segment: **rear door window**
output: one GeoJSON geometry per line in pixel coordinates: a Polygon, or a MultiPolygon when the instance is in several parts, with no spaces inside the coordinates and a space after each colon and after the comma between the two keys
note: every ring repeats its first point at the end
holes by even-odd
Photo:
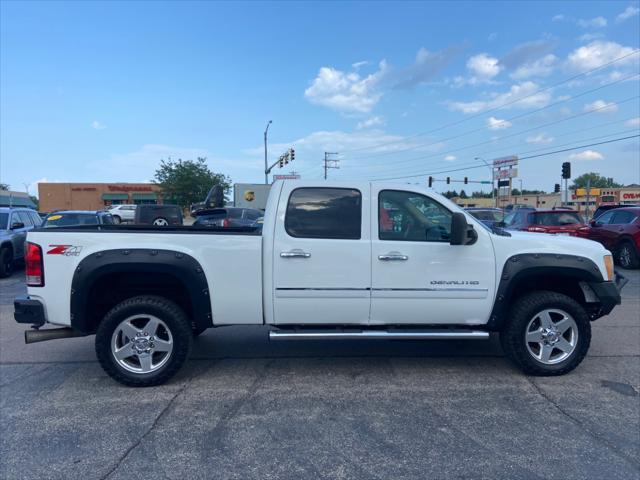
{"type": "Polygon", "coordinates": [[[360,191],[355,189],[337,188],[309,187],[311,188],[300,188],[293,190],[289,198],[285,218],[285,230],[291,237],[300,238],[348,239],[361,239],[362,209],[362,196],[360,191]]]}
{"type": "Polygon", "coordinates": [[[22,211],[18,211],[17,213],[16,211],[17,217],[19,222],[23,223],[25,227],[32,227],[33,223],[31,218],[28,212],[22,211]]]}
{"type": "Polygon", "coordinates": [[[614,211],[613,217],[610,223],[618,225],[621,224],[626,224],[630,223],[635,219],[636,215],[629,211],[614,211]]]}

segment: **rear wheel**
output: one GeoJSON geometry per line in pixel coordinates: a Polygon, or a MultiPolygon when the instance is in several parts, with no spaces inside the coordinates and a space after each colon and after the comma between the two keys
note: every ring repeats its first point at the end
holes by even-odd
{"type": "Polygon", "coordinates": [[[168,226],[169,224],[169,223],[166,219],[162,217],[157,217],[152,223],[153,225],[158,226],[168,226]]]}
{"type": "Polygon", "coordinates": [[[616,258],[617,262],[622,268],[629,269],[639,268],[640,263],[636,249],[632,242],[628,241],[624,241],[617,249],[616,254],[616,258]]]}
{"type": "Polygon", "coordinates": [[[117,305],[108,313],[100,324],[96,333],[95,346],[97,356],[103,368],[112,378],[125,385],[142,387],[162,384],[171,378],[181,367],[187,359],[192,343],[192,336],[190,323],[184,312],[174,303],[164,298],[155,296],[139,296],[124,301],[117,305]]]}
{"type": "Polygon", "coordinates": [[[511,309],[509,321],[500,337],[505,354],[526,373],[541,376],[561,375],[569,372],[578,366],[586,355],[590,344],[591,332],[589,317],[581,305],[571,298],[559,293],[547,291],[536,291],[517,300],[511,309]]]}
{"type": "Polygon", "coordinates": [[[122,222],[121,217],[117,215],[114,215],[113,218],[114,224],[121,224],[122,222]]]}
{"type": "Polygon", "coordinates": [[[13,251],[9,248],[5,247],[0,250],[0,278],[4,278],[8,277],[12,274],[13,270],[13,251]]]}

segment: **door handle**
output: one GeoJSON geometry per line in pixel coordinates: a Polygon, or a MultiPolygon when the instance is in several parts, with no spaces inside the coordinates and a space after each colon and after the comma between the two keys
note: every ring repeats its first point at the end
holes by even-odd
{"type": "Polygon", "coordinates": [[[399,254],[391,253],[389,254],[380,255],[379,254],[378,259],[382,261],[404,261],[408,260],[409,257],[405,255],[399,254]]]}
{"type": "Polygon", "coordinates": [[[280,257],[285,258],[310,258],[311,254],[303,251],[301,250],[292,250],[294,251],[282,252],[280,253],[280,257]]]}

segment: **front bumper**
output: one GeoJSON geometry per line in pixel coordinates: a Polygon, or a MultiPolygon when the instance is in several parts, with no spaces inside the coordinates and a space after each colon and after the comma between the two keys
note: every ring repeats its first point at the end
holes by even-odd
{"type": "Polygon", "coordinates": [[[31,324],[37,327],[43,326],[46,321],[43,304],[39,300],[32,299],[28,296],[19,296],[14,299],[14,317],[17,323],[27,324],[31,324]]]}
{"type": "Polygon", "coordinates": [[[614,281],[588,283],[590,287],[599,300],[600,307],[599,316],[606,315],[610,313],[616,305],[621,305],[621,291],[629,280],[616,271],[614,281]]]}

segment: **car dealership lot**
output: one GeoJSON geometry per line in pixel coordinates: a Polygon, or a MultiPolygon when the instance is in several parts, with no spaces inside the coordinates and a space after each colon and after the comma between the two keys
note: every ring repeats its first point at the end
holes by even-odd
{"type": "Polygon", "coordinates": [[[264,327],[228,327],[209,331],[196,340],[191,362],[168,385],[146,389],[130,389],[117,384],[102,371],[95,358],[92,337],[23,345],[23,327],[12,321],[12,296],[24,292],[21,271],[0,283],[0,478],[136,478],[142,475],[157,478],[396,478],[637,478],[640,474],[640,318],[640,271],[623,271],[630,281],[623,291],[623,305],[593,324],[593,343],[588,357],[576,371],[559,378],[525,377],[506,360],[496,339],[489,342],[392,342],[358,341],[269,343],[264,327]]]}

